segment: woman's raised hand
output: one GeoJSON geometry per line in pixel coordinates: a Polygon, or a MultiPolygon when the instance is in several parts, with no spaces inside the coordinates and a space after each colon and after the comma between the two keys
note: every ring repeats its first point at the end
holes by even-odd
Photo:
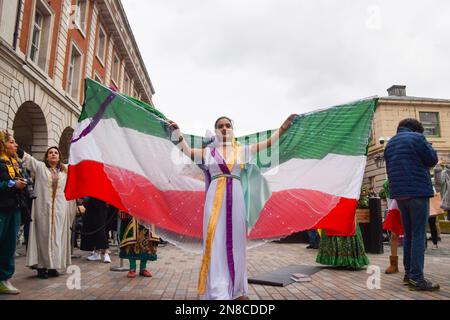
{"type": "Polygon", "coordinates": [[[167,120],[167,121],[170,125],[170,127],[171,127],[175,130],[179,130],[179,126],[175,122],[171,120],[167,120]]]}
{"type": "Polygon", "coordinates": [[[169,128],[170,128],[172,133],[171,134],[171,139],[175,141],[175,140],[177,141],[179,140],[181,136],[181,132],[177,123],[173,122],[175,121],[168,120],[167,122],[169,123],[169,128]]]}
{"type": "Polygon", "coordinates": [[[287,131],[292,124],[295,119],[296,119],[298,115],[296,114],[291,114],[283,124],[281,127],[281,132],[283,133],[287,131]]]}

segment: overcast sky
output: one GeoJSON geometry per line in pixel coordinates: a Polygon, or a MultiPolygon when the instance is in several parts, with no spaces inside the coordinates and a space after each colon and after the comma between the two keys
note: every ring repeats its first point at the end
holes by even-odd
{"type": "Polygon", "coordinates": [[[376,95],[385,97],[387,88],[394,84],[407,84],[407,95],[438,98],[450,98],[450,2],[445,0],[423,1],[299,0],[122,0],[137,42],[156,91],[154,102],[157,108],[179,124],[183,132],[203,135],[207,129],[211,129],[216,118],[224,114],[234,119],[238,135],[276,128],[292,113],[300,113],[376,95]]]}

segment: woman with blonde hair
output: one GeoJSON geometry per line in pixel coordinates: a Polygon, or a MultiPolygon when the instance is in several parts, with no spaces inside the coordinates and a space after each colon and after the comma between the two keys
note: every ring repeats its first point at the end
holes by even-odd
{"type": "Polygon", "coordinates": [[[15,262],[16,240],[19,231],[21,220],[21,216],[20,207],[22,202],[23,192],[26,186],[26,182],[23,179],[20,166],[16,158],[17,145],[12,135],[6,132],[0,131],[0,294],[18,294],[21,292],[9,282],[15,271],[15,262]]]}

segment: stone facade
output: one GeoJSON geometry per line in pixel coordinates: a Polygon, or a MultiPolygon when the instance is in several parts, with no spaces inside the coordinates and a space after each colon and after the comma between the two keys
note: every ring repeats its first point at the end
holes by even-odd
{"type": "Polygon", "coordinates": [[[369,188],[373,187],[376,192],[380,191],[384,182],[387,177],[384,163],[381,168],[377,167],[375,159],[383,154],[387,140],[395,136],[399,122],[404,119],[409,118],[414,118],[421,121],[421,114],[425,113],[432,113],[437,115],[439,134],[434,136],[427,136],[427,138],[438,152],[439,156],[450,162],[450,100],[412,97],[406,96],[406,91],[404,95],[392,95],[379,99],[378,105],[374,117],[372,133],[372,140],[369,146],[368,161],[364,179],[364,185],[369,188]],[[383,144],[379,143],[381,138],[386,142],[383,144]]]}
{"type": "Polygon", "coordinates": [[[49,146],[58,146],[62,149],[63,157],[67,161],[70,139],[80,113],[83,100],[83,78],[99,78],[107,86],[113,85],[111,79],[112,57],[114,53],[120,60],[119,82],[115,84],[119,91],[123,90],[123,76],[126,71],[132,85],[129,94],[152,104],[153,87],[120,1],[94,0],[56,0],[51,2],[42,0],[0,0],[0,129],[6,129],[14,133],[16,139],[23,148],[37,157],[41,157],[49,146]],[[106,35],[105,42],[107,57],[103,63],[97,55],[98,37],[99,28],[103,29],[106,35]],[[74,64],[72,53],[73,47],[78,51],[79,64],[74,64]],[[36,60],[32,58],[35,46],[39,49],[36,60]],[[82,28],[77,21],[77,13],[81,14],[82,28]],[[71,85],[76,85],[78,90],[68,91],[71,85]]]}

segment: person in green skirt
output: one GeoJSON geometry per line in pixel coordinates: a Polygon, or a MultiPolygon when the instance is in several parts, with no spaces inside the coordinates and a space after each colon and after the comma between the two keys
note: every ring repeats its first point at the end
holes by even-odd
{"type": "Polygon", "coordinates": [[[145,277],[152,277],[151,272],[147,268],[147,261],[157,261],[157,247],[160,239],[156,237],[152,231],[145,227],[139,224],[138,220],[123,212],[118,212],[121,219],[120,235],[119,235],[121,240],[120,245],[120,259],[129,259],[130,269],[127,276],[129,278],[135,278],[137,275],[137,261],[140,261],[139,275],[145,277]]]}
{"type": "Polygon", "coordinates": [[[356,223],[356,234],[353,236],[327,236],[324,230],[322,234],[319,251],[316,262],[325,265],[339,267],[354,270],[362,269],[369,264],[369,260],[366,255],[361,231],[357,222],[356,223]]]}

